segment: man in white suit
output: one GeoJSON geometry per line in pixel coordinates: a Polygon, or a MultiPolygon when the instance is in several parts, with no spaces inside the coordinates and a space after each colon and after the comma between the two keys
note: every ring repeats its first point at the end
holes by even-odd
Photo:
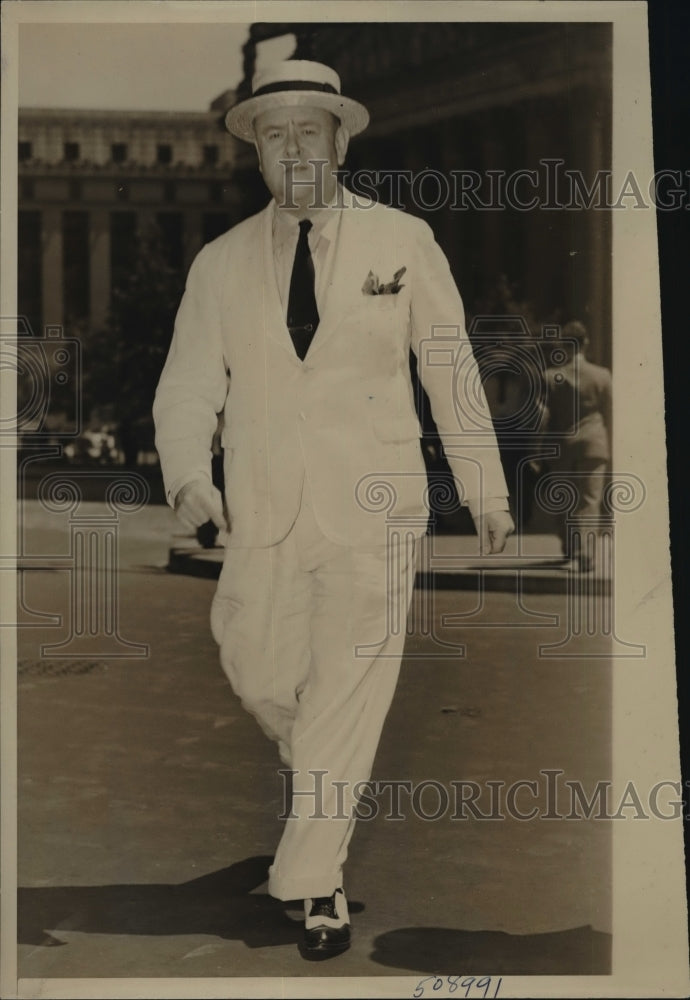
{"type": "Polygon", "coordinates": [[[209,519],[228,531],[224,563],[211,611],[211,626],[232,688],[271,739],[293,775],[292,808],[269,873],[269,892],[280,899],[305,899],[305,956],[335,955],[349,946],[350,928],[342,877],[359,792],[370,776],[377,745],[398,677],[415,568],[415,541],[427,528],[426,480],[409,368],[411,346],[461,495],[471,510],[485,551],[499,552],[513,529],[496,442],[464,326],[463,306],[446,260],[425,222],[353,195],[336,182],[351,137],[369,124],[365,107],[341,95],[338,74],[322,64],[295,60],[276,65],[254,80],[252,97],[227,112],[227,129],[256,146],[261,173],[273,197],[268,207],[204,247],[191,267],[154,405],[156,438],[169,502],[192,529],[209,519]],[[210,478],[211,442],[219,412],[224,412],[225,507],[210,478]]]}

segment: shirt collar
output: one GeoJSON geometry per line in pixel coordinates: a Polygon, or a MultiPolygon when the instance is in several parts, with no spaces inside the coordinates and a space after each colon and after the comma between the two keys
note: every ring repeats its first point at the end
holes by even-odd
{"type": "MultiPolygon", "coordinates": [[[[343,205],[342,189],[339,185],[331,202],[323,208],[316,210],[308,216],[313,224],[310,233],[310,243],[313,249],[322,237],[329,241],[333,239],[343,205]]],[[[278,245],[296,241],[299,222],[296,217],[289,212],[278,209],[277,204],[273,200],[272,205],[273,210],[272,229],[274,241],[278,245]]]]}

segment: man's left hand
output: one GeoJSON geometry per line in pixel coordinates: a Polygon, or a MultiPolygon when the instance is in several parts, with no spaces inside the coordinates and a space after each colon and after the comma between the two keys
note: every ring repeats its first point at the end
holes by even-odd
{"type": "Polygon", "coordinates": [[[504,550],[507,539],[515,530],[513,519],[508,511],[496,511],[475,517],[475,524],[480,541],[480,550],[483,555],[489,553],[499,553],[504,550]]]}

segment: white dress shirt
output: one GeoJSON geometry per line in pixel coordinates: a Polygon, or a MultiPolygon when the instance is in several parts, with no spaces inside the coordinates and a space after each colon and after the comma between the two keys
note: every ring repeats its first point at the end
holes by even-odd
{"type": "MultiPolygon", "coordinates": [[[[342,208],[335,201],[332,205],[318,210],[308,216],[313,225],[308,234],[308,240],[315,271],[315,292],[318,311],[320,316],[324,315],[326,297],[333,265],[342,208]]],[[[292,213],[278,208],[274,202],[272,227],[273,235],[273,252],[276,279],[279,295],[286,316],[292,271],[299,233],[299,221],[292,213]]]]}

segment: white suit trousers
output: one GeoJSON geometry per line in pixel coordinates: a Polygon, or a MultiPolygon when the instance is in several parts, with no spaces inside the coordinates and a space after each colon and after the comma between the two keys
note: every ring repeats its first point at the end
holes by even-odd
{"type": "Polygon", "coordinates": [[[384,721],[392,700],[399,673],[415,571],[415,540],[412,533],[391,530],[381,545],[362,548],[340,545],[325,537],[316,520],[305,481],[300,512],[285,540],[269,548],[228,549],[211,612],[212,633],[220,646],[221,663],[244,708],[254,715],[267,736],[276,741],[281,759],[293,773],[292,806],[269,876],[268,892],[282,900],[329,895],[342,884],[342,870],[355,822],[353,810],[371,772],[384,721]]]}

